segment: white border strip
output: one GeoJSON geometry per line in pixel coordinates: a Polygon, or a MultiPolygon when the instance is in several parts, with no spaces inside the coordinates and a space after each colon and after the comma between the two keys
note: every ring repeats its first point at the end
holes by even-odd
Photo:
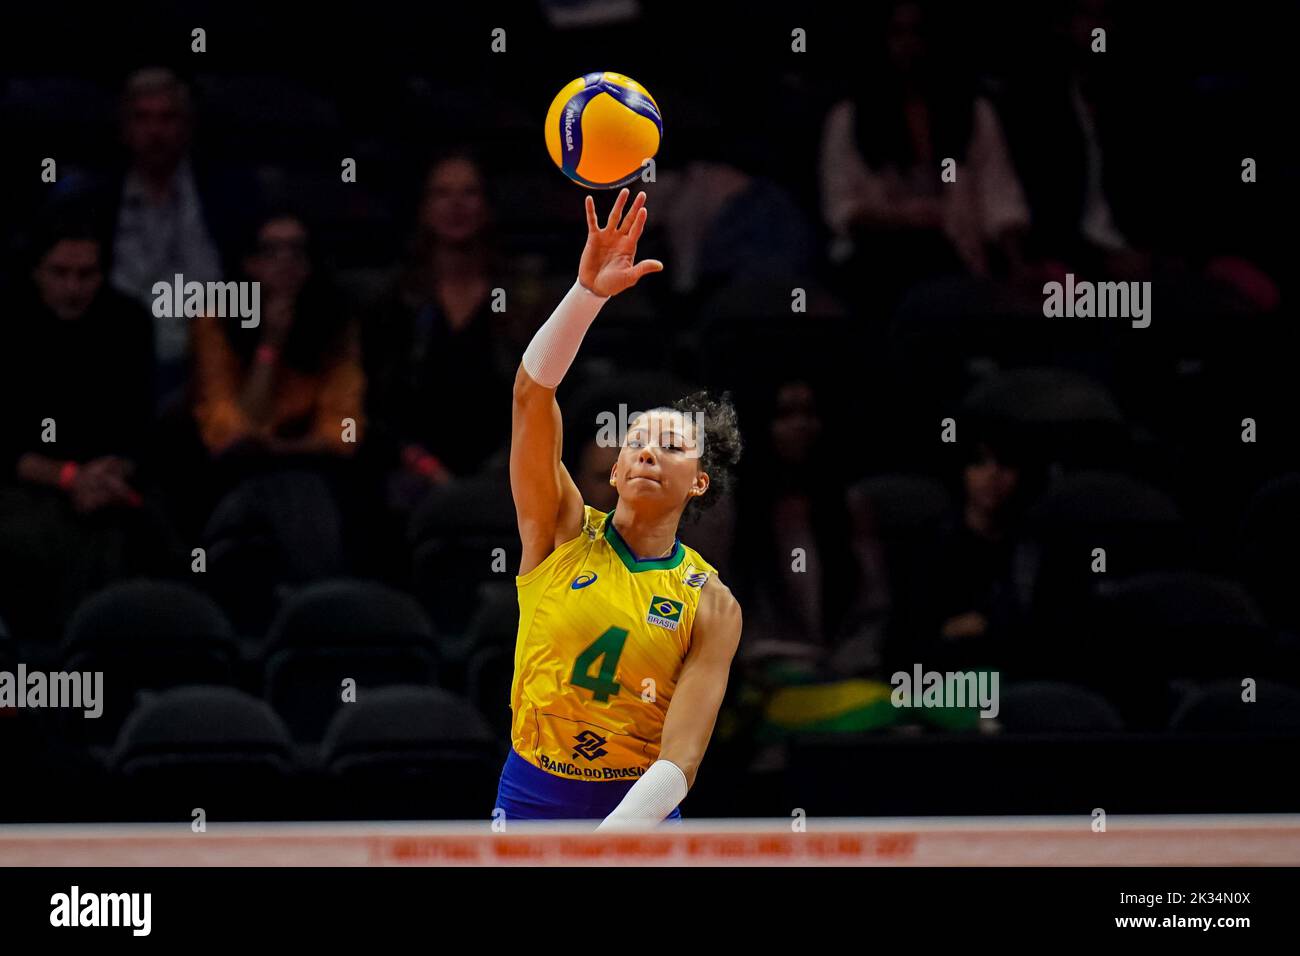
{"type": "Polygon", "coordinates": [[[414,823],[319,823],[209,824],[207,832],[194,834],[187,824],[0,825],[0,866],[534,866],[538,865],[943,866],[1300,866],[1300,815],[1168,816],[1110,816],[1104,832],[1093,832],[1091,816],[1056,817],[809,819],[804,832],[795,832],[789,820],[686,820],[643,833],[596,834],[588,824],[516,822],[495,833],[488,822],[414,823]]]}

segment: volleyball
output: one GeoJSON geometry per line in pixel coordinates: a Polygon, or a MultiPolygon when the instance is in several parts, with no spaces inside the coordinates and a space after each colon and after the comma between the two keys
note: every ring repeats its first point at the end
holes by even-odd
{"type": "Polygon", "coordinates": [[[545,138],[548,151],[555,164],[573,181],[592,189],[620,188],[640,175],[644,162],[656,154],[662,138],[662,121],[658,107],[650,93],[640,84],[625,75],[612,72],[596,72],[587,74],[565,85],[552,102],[546,118],[545,138]]]}

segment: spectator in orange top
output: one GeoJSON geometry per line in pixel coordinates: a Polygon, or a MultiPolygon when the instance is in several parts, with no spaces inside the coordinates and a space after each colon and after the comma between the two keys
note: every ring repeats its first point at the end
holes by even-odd
{"type": "Polygon", "coordinates": [[[215,456],[234,450],[257,450],[273,455],[308,454],[352,455],[364,429],[363,401],[365,385],[355,327],[314,281],[306,227],[300,219],[286,213],[265,219],[257,229],[255,247],[242,263],[248,278],[260,284],[260,321],[256,327],[244,328],[239,319],[204,316],[195,321],[196,398],[195,413],[205,445],[215,456]]]}
{"type": "Polygon", "coordinates": [[[296,214],[274,213],[261,217],[242,265],[246,279],[259,284],[260,321],[245,329],[239,317],[201,316],[193,324],[195,417],[201,439],[217,464],[217,485],[225,490],[203,533],[209,556],[210,582],[241,627],[251,632],[265,626],[284,585],[294,585],[351,571],[346,555],[357,553],[347,539],[366,523],[356,515],[358,502],[364,499],[354,455],[365,432],[364,402],[365,382],[356,327],[334,291],[314,274],[307,226],[296,214]]]}

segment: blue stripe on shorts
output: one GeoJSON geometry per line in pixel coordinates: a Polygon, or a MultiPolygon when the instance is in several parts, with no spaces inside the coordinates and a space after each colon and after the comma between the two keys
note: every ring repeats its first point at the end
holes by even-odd
{"type": "MultiPolygon", "coordinates": [[[[554,775],[534,766],[511,749],[502,771],[495,807],[504,811],[506,820],[551,820],[602,819],[613,811],[636,781],[596,781],[572,780],[554,775]]],[[[680,810],[676,807],[666,819],[681,820],[680,810]]]]}

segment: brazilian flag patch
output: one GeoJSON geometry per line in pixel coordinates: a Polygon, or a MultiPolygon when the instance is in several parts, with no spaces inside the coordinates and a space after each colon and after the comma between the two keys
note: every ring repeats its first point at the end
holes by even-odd
{"type": "Polygon", "coordinates": [[[681,602],[656,595],[652,597],[646,619],[648,623],[670,630],[676,630],[680,621],[683,606],[681,602]]]}

